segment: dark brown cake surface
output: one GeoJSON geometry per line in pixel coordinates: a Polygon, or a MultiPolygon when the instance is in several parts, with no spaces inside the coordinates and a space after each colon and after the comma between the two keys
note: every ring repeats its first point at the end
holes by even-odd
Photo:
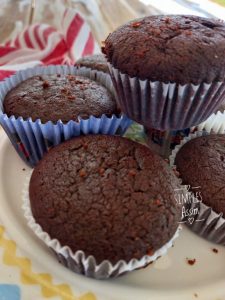
{"type": "Polygon", "coordinates": [[[107,259],[114,263],[121,259],[128,261],[133,258],[141,259],[146,254],[151,255],[171,239],[177,229],[180,216],[180,209],[175,203],[174,190],[179,185],[176,177],[163,160],[154,154],[146,147],[127,139],[114,136],[94,135],[96,136],[84,136],[73,139],[52,149],[35,168],[31,178],[29,191],[32,210],[35,219],[52,238],[57,238],[64,245],[68,245],[73,251],[82,250],[88,255],[93,255],[99,263],[105,259],[107,259]]]}
{"type": "Polygon", "coordinates": [[[116,68],[132,77],[137,77],[154,81],[175,82],[182,84],[189,83],[194,83],[220,81],[224,80],[225,74],[225,24],[221,21],[214,19],[209,19],[196,16],[174,15],[167,16],[150,16],[132,21],[120,27],[107,37],[103,51],[106,55],[109,62],[116,68]]]}
{"type": "Polygon", "coordinates": [[[86,119],[91,115],[98,117],[102,115],[102,114],[111,115],[116,112],[116,103],[110,92],[103,86],[94,81],[80,76],[68,75],[44,75],[40,76],[35,76],[25,80],[7,94],[3,104],[4,104],[4,112],[9,116],[14,115],[16,118],[21,116],[25,119],[31,117],[33,121],[40,118],[42,122],[53,121],[51,122],[56,122],[60,120],[67,122],[71,120],[77,120],[79,116],[86,119]]]}
{"type": "Polygon", "coordinates": [[[91,69],[101,71],[105,73],[109,73],[109,71],[107,61],[104,55],[100,54],[95,54],[93,55],[89,55],[81,58],[76,61],[76,64],[77,66],[91,68],[91,69]]]}
{"type": "Polygon", "coordinates": [[[200,187],[203,203],[213,208],[218,213],[222,212],[225,216],[225,135],[216,134],[193,139],[182,146],[176,156],[175,163],[180,174],[184,184],[191,185],[191,187],[200,187]]]}

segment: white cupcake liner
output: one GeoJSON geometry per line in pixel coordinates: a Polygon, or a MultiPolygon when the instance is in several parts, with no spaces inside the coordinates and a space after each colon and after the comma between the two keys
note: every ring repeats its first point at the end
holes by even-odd
{"type": "Polygon", "coordinates": [[[199,124],[208,118],[213,113],[223,100],[225,95],[225,82],[202,83],[198,85],[190,84],[181,85],[174,83],[165,83],[157,81],[153,82],[149,80],[141,80],[137,77],[131,77],[126,74],[121,73],[118,69],[114,68],[109,62],[109,67],[113,83],[118,95],[118,100],[122,111],[129,117],[139,123],[148,128],[154,128],[160,130],[178,130],[187,128],[199,124]]]}
{"type": "Polygon", "coordinates": [[[22,70],[13,75],[0,84],[0,123],[7,134],[17,152],[26,163],[31,166],[35,166],[47,150],[53,146],[57,145],[64,141],[83,134],[103,134],[112,135],[116,134],[123,135],[124,133],[131,123],[130,119],[124,115],[119,116],[113,115],[110,118],[105,115],[98,117],[91,116],[87,119],[78,118],[78,121],[70,121],[64,124],[60,119],[57,123],[50,122],[42,123],[40,119],[34,121],[30,118],[26,119],[26,120],[21,117],[17,118],[13,116],[8,117],[3,110],[3,102],[7,93],[21,82],[35,75],[54,74],[68,74],[85,76],[100,83],[115,94],[110,77],[105,75],[103,72],[98,72],[84,68],[79,68],[63,65],[65,66],[52,66],[38,67],[22,70]]]}
{"type": "MultiPolygon", "coordinates": [[[[186,208],[190,210],[198,209],[199,213],[196,217],[187,219],[185,224],[193,231],[199,235],[213,242],[218,244],[225,245],[225,219],[222,213],[218,214],[210,207],[201,202],[197,201],[195,204],[193,200],[193,202],[186,205],[186,208]]],[[[174,169],[176,169],[175,158],[177,154],[184,144],[193,139],[198,137],[205,136],[211,134],[215,134],[220,133],[216,131],[217,126],[214,126],[210,132],[204,131],[196,131],[195,133],[191,134],[183,139],[180,144],[176,146],[172,153],[170,157],[170,166],[174,169]]]]}
{"type": "Polygon", "coordinates": [[[37,236],[55,253],[59,261],[65,266],[75,272],[90,277],[97,279],[105,279],[119,276],[127,272],[140,268],[144,267],[167,253],[168,249],[172,247],[175,239],[179,236],[179,233],[181,229],[181,226],[179,226],[176,232],[170,241],[166,243],[163,247],[158,250],[151,256],[146,255],[139,260],[135,259],[130,260],[128,263],[123,260],[118,261],[114,266],[110,261],[106,260],[98,264],[93,256],[86,256],[83,251],[78,251],[74,253],[68,246],[62,246],[57,239],[52,239],[47,232],[44,232],[39,224],[37,224],[32,214],[29,197],[29,186],[30,178],[32,173],[27,177],[25,183],[22,194],[23,199],[23,203],[22,207],[24,211],[24,215],[27,220],[29,226],[35,234],[37,236]]]}
{"type": "Polygon", "coordinates": [[[212,114],[208,119],[197,126],[196,125],[196,129],[199,131],[203,131],[204,130],[208,132],[208,133],[213,132],[222,134],[225,133],[225,111],[223,112],[218,111],[216,114],[212,114]]]}

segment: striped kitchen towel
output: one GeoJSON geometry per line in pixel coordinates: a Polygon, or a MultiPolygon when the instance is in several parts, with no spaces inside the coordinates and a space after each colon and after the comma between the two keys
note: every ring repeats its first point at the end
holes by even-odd
{"type": "Polygon", "coordinates": [[[2,80],[6,77],[12,75],[15,71],[39,65],[60,64],[74,64],[76,60],[83,56],[100,52],[99,48],[94,38],[89,26],[82,16],[76,11],[72,9],[65,9],[65,13],[63,15],[61,32],[46,24],[34,24],[26,28],[13,39],[2,45],[0,45],[0,80],[2,80]]]}

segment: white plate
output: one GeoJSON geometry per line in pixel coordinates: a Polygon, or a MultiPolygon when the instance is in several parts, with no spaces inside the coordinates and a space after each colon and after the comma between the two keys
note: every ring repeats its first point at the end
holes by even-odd
{"type": "MultiPolygon", "coordinates": [[[[171,248],[167,256],[163,257],[153,264],[144,269],[133,272],[117,279],[104,281],[99,281],[87,278],[73,273],[58,263],[51,251],[42,244],[33,234],[26,224],[21,207],[21,192],[25,178],[28,173],[28,168],[21,160],[16,153],[2,130],[0,130],[0,222],[5,228],[8,237],[16,243],[19,254],[31,260],[33,273],[46,273],[51,274],[54,284],[64,283],[69,285],[75,296],[82,295],[87,292],[93,293],[79,298],[83,300],[155,300],[188,300],[192,299],[213,300],[225,300],[225,248],[208,242],[200,238],[185,228],[176,242],[174,248],[171,248]],[[191,267],[187,262],[185,258],[196,259],[196,263],[191,267]],[[217,254],[212,251],[213,248],[218,248],[217,254]]],[[[48,299],[43,296],[36,298],[33,293],[35,285],[26,288],[30,290],[22,300],[31,299],[48,299]]],[[[0,283],[10,281],[8,277],[4,278],[4,273],[0,264],[0,283]]],[[[65,296],[65,298],[61,296],[52,298],[57,299],[79,299],[65,296]]],[[[18,265],[15,269],[12,265],[11,273],[18,271],[18,265]]],[[[23,289],[27,287],[20,282],[17,284],[23,286],[23,289]]],[[[0,263],[2,254],[0,242],[0,263]]]]}

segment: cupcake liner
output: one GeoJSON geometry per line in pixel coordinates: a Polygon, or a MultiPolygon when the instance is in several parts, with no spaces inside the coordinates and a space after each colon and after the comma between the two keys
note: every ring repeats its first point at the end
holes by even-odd
{"type": "Polygon", "coordinates": [[[23,199],[23,203],[22,207],[24,211],[24,215],[27,220],[29,226],[35,234],[37,236],[55,253],[60,263],[61,263],[68,268],[73,271],[80,274],[98,279],[105,279],[119,276],[127,272],[144,267],[167,253],[168,249],[172,247],[175,239],[177,238],[181,229],[180,224],[176,232],[170,241],[166,243],[163,247],[158,250],[151,256],[146,255],[139,260],[133,259],[128,262],[121,260],[114,264],[107,260],[105,260],[99,264],[98,264],[93,256],[86,256],[83,251],[78,251],[74,253],[68,246],[61,246],[60,242],[56,239],[51,239],[48,233],[44,232],[39,224],[37,224],[32,214],[29,198],[29,186],[30,178],[32,173],[27,177],[25,183],[24,188],[22,194],[23,199]]]}
{"type": "Polygon", "coordinates": [[[83,68],[78,68],[71,66],[48,66],[44,67],[38,67],[22,70],[10,77],[0,84],[0,123],[7,134],[17,152],[20,156],[28,165],[32,167],[36,165],[46,151],[50,148],[59,144],[64,141],[76,136],[84,134],[103,134],[112,135],[116,134],[123,135],[126,130],[132,122],[127,116],[123,115],[119,116],[113,115],[110,118],[105,115],[98,117],[91,116],[87,119],[78,118],[78,121],[71,121],[64,123],[60,120],[56,123],[50,122],[42,123],[40,119],[34,121],[30,118],[26,119],[26,120],[21,117],[16,118],[15,116],[8,117],[3,111],[3,104],[4,98],[9,91],[23,81],[35,75],[54,74],[67,74],[84,76],[99,82],[111,91],[113,90],[111,79],[102,72],[98,72],[83,68]]]}
{"type": "Polygon", "coordinates": [[[131,77],[126,74],[121,73],[118,69],[114,68],[109,62],[109,67],[113,83],[118,95],[118,99],[121,109],[127,116],[148,128],[154,128],[160,130],[178,130],[188,128],[200,123],[208,118],[213,113],[223,100],[225,95],[225,82],[202,83],[198,85],[190,84],[181,85],[174,83],[165,83],[157,81],[153,82],[149,80],[141,80],[137,77],[131,77]]]}
{"type": "Polygon", "coordinates": [[[222,134],[225,133],[225,111],[223,112],[218,111],[216,114],[212,114],[208,119],[200,124],[201,125],[196,126],[196,130],[201,131],[206,130],[208,133],[213,132],[222,134]]]}
{"type": "MultiPolygon", "coordinates": [[[[206,205],[197,199],[192,192],[193,197],[191,202],[186,204],[185,207],[190,213],[195,211],[199,213],[190,216],[185,219],[184,222],[190,229],[199,235],[213,242],[218,244],[225,245],[225,219],[222,213],[217,213],[210,207],[206,205]]],[[[172,153],[170,157],[170,166],[176,170],[175,159],[176,155],[184,144],[193,139],[197,137],[209,135],[210,133],[206,131],[196,131],[195,133],[191,134],[183,139],[180,144],[176,146],[172,153]]],[[[216,127],[211,129],[211,134],[213,133],[217,134],[216,127]]]]}
{"type": "Polygon", "coordinates": [[[171,152],[175,147],[176,145],[180,144],[181,140],[186,136],[188,136],[190,132],[190,128],[189,128],[182,130],[172,130],[162,131],[152,128],[151,129],[145,128],[146,140],[147,145],[155,152],[157,153],[164,158],[168,158],[171,153],[171,152]]]}

